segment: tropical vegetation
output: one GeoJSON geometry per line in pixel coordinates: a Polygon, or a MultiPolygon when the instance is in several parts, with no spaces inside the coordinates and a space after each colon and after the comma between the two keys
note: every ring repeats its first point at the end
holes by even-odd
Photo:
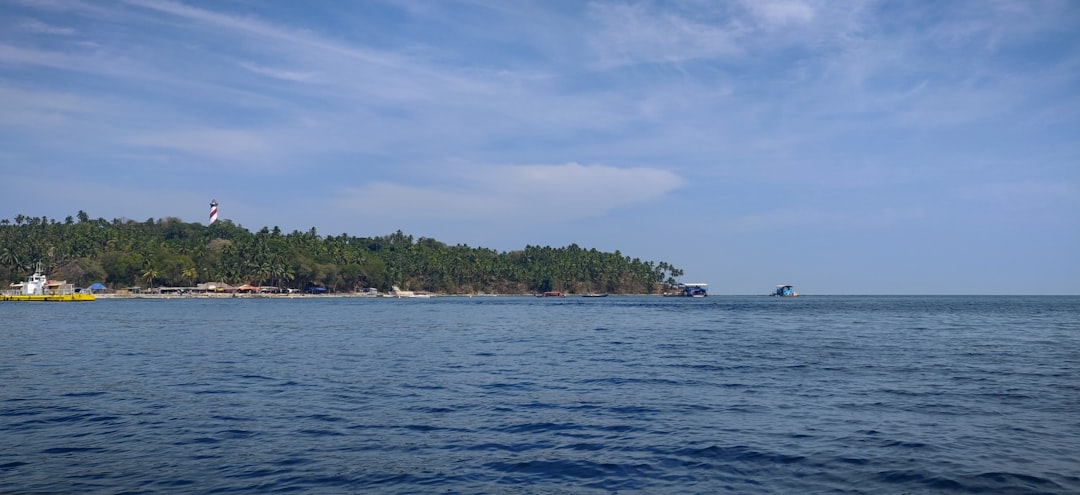
{"type": "Polygon", "coordinates": [[[395,285],[403,289],[447,293],[532,293],[550,291],[574,293],[601,292],[619,294],[659,293],[684,273],[668,263],[645,261],[615,253],[582,248],[575,244],[559,248],[532,246],[507,252],[459,244],[451,246],[431,238],[410,236],[399,231],[379,237],[321,236],[315,231],[283,233],[278,227],[250,231],[225,219],[208,226],[169,218],[139,222],[127,219],[93,219],[81,211],[62,220],[18,215],[12,219],[0,219],[0,281],[16,282],[24,279],[39,263],[51,279],[62,279],[81,287],[97,282],[114,289],[134,287],[188,287],[209,281],[286,288],[323,287],[332,292],[349,292],[370,286],[385,292],[395,285]]]}

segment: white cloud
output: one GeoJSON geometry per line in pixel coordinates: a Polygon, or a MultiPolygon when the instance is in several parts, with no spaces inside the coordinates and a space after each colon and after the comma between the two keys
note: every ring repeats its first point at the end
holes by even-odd
{"type": "Polygon", "coordinates": [[[366,63],[375,64],[386,67],[399,67],[407,62],[395,54],[357,48],[326,40],[311,32],[283,27],[254,18],[237,16],[219,13],[165,0],[127,0],[128,3],[203,24],[218,29],[223,28],[237,35],[242,35],[289,47],[301,56],[314,56],[312,49],[328,52],[366,63]]]}
{"type": "Polygon", "coordinates": [[[0,125],[8,125],[15,128],[50,128],[58,124],[70,122],[74,116],[86,116],[102,110],[102,105],[85,97],[73,93],[42,90],[30,90],[0,85],[0,100],[5,108],[5,112],[0,112],[0,125]]]}
{"type": "Polygon", "coordinates": [[[589,43],[603,68],[640,63],[678,63],[687,60],[728,56],[742,52],[729,30],[722,26],[697,22],[676,12],[666,11],[658,12],[641,5],[609,4],[591,4],[589,13],[599,25],[599,31],[592,36],[589,43]]]}
{"type": "Polygon", "coordinates": [[[513,219],[539,221],[560,221],[573,218],[602,215],[614,209],[657,200],[681,186],[684,180],[670,171],[650,168],[619,168],[609,166],[569,163],[558,165],[536,165],[493,167],[464,167],[456,171],[457,180],[436,185],[409,185],[386,182],[372,182],[361,187],[347,189],[345,196],[337,202],[338,206],[357,211],[408,219],[420,218],[465,220],[470,219],[498,220],[513,219]]]}
{"type": "Polygon", "coordinates": [[[258,157],[267,155],[272,147],[273,139],[254,131],[235,129],[191,129],[135,135],[128,139],[129,144],[178,151],[194,155],[230,159],[243,158],[245,163],[254,163],[258,157]]]}
{"type": "Polygon", "coordinates": [[[858,211],[844,210],[825,210],[808,207],[793,206],[786,208],[759,212],[740,216],[717,222],[716,226],[721,232],[784,231],[795,229],[810,229],[816,231],[832,231],[877,229],[886,226],[921,221],[926,218],[926,211],[920,206],[898,208],[892,207],[864,209],[858,211]]]}
{"type": "Polygon", "coordinates": [[[246,62],[240,62],[240,66],[254,73],[282,80],[297,82],[307,82],[312,80],[316,77],[316,73],[312,72],[303,72],[286,70],[268,67],[246,62]]]}
{"type": "Polygon", "coordinates": [[[60,53],[19,47],[6,44],[0,44],[0,64],[36,65],[64,69],[71,69],[78,65],[73,57],[60,53]]]}
{"type": "Polygon", "coordinates": [[[1007,209],[1014,210],[1045,208],[1057,204],[1061,205],[1070,200],[1077,202],[1077,192],[1074,186],[1068,183],[1050,182],[1031,180],[1020,180],[1012,182],[996,182],[968,185],[957,189],[956,194],[958,198],[970,201],[983,206],[995,206],[1007,209]]]}
{"type": "Polygon", "coordinates": [[[71,28],[55,26],[33,19],[29,19],[19,23],[19,29],[30,32],[42,34],[69,36],[77,34],[75,30],[71,28]]]}
{"type": "Polygon", "coordinates": [[[747,0],[742,3],[754,16],[760,22],[769,27],[782,27],[792,24],[799,24],[813,21],[815,16],[814,9],[805,2],[797,0],[747,0]]]}

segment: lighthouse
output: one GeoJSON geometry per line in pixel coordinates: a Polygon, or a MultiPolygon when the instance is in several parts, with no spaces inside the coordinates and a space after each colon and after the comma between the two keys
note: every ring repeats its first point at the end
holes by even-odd
{"type": "Polygon", "coordinates": [[[217,221],[218,215],[218,203],[213,198],[210,204],[209,223],[211,225],[217,221]]]}

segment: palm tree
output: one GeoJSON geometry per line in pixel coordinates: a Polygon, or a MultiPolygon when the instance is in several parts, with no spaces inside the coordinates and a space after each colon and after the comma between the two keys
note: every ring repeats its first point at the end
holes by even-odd
{"type": "Polygon", "coordinates": [[[142,274],[142,278],[146,279],[148,282],[149,288],[153,288],[153,281],[158,275],[158,271],[148,262],[142,274]]]}
{"type": "Polygon", "coordinates": [[[193,266],[182,269],[182,277],[186,280],[191,284],[195,281],[198,276],[198,269],[193,266]]]}
{"type": "Polygon", "coordinates": [[[9,247],[4,247],[2,251],[0,251],[0,265],[11,267],[18,267],[19,263],[19,258],[15,252],[9,247]]]}

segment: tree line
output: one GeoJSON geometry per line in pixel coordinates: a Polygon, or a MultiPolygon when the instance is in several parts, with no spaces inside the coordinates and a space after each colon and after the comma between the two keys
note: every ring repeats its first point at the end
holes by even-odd
{"type": "Polygon", "coordinates": [[[506,252],[460,244],[452,246],[424,236],[416,239],[399,231],[379,237],[319,236],[315,228],[285,234],[277,227],[250,231],[225,219],[208,226],[171,217],[141,222],[125,219],[93,219],[83,211],[62,220],[18,215],[13,219],[0,219],[0,281],[21,282],[39,263],[50,279],[65,280],[83,288],[98,281],[113,289],[132,287],[193,286],[207,281],[289,288],[325,287],[330,292],[349,292],[370,286],[386,292],[395,284],[403,289],[441,293],[530,293],[545,292],[639,294],[659,293],[684,273],[666,262],[653,262],[573,245],[558,248],[533,246],[506,252]]]}

